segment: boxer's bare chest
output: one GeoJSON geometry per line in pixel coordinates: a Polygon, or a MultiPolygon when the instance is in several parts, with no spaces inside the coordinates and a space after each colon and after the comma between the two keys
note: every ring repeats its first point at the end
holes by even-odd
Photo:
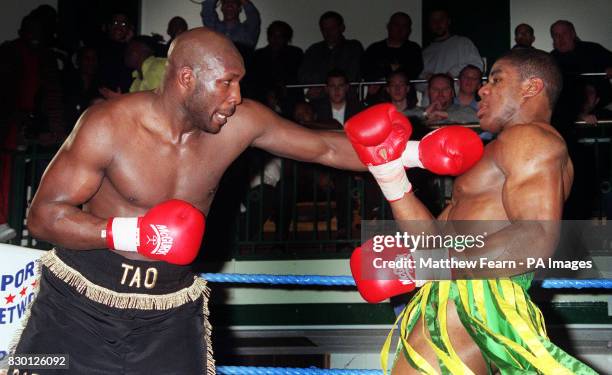
{"type": "Polygon", "coordinates": [[[127,210],[145,210],[168,199],[175,198],[188,201],[207,214],[214,197],[221,177],[229,165],[244,149],[240,142],[232,143],[227,141],[222,137],[215,138],[210,136],[196,137],[180,143],[165,142],[154,136],[140,134],[127,144],[118,146],[114,153],[112,163],[107,167],[101,187],[92,200],[92,207],[98,201],[103,202],[106,207],[109,200],[127,210]]]}
{"type": "Polygon", "coordinates": [[[454,183],[450,209],[448,217],[449,220],[507,220],[507,215],[503,204],[502,195],[502,190],[506,177],[496,164],[493,157],[495,145],[491,144],[486,148],[482,159],[471,169],[466,173],[456,179],[454,183]]]}

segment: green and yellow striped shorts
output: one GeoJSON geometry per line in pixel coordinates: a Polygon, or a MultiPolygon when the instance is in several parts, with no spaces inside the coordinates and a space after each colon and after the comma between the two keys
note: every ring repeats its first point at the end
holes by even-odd
{"type": "Polygon", "coordinates": [[[489,365],[495,364],[501,374],[520,374],[531,373],[554,374],[597,374],[595,371],[557,347],[548,339],[542,314],[538,307],[532,302],[526,291],[529,287],[534,275],[529,273],[509,278],[477,280],[436,281],[423,285],[399,316],[381,351],[381,364],[386,374],[388,355],[395,327],[400,326],[400,339],[397,353],[403,353],[414,368],[425,374],[437,374],[436,370],[417,352],[408,343],[407,338],[421,316],[430,336],[429,345],[436,354],[442,374],[472,374],[471,370],[462,362],[452,346],[447,330],[447,306],[449,299],[455,303],[460,320],[479,348],[489,365]]]}

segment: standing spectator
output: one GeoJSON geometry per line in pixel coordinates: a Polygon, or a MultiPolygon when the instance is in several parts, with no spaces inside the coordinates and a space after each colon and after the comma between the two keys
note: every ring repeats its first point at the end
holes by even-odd
{"type": "Polygon", "coordinates": [[[290,25],[285,22],[277,20],[272,22],[267,29],[267,33],[268,45],[255,51],[253,62],[253,69],[256,82],[255,86],[259,90],[258,97],[261,99],[265,93],[271,90],[280,94],[280,105],[283,114],[288,115],[289,110],[293,105],[301,96],[298,90],[287,90],[284,85],[297,83],[297,73],[303,57],[303,53],[301,49],[290,44],[293,34],[293,30],[290,25]]]}
{"type": "Polygon", "coordinates": [[[463,106],[471,107],[474,111],[478,111],[478,91],[482,85],[482,71],[477,67],[473,65],[468,65],[462,69],[459,75],[459,94],[454,99],[453,103],[463,106]]]}
{"type": "Polygon", "coordinates": [[[349,84],[348,79],[344,72],[337,70],[333,70],[328,73],[325,90],[327,97],[314,101],[314,105],[316,110],[318,122],[323,124],[327,124],[329,129],[343,129],[345,122],[355,114],[362,110],[361,104],[351,96],[348,95],[349,91],[349,84]]]}
{"type": "MultiPolygon", "coordinates": [[[[425,48],[423,52],[424,68],[421,77],[425,79],[429,79],[434,74],[440,73],[447,74],[452,77],[457,77],[459,73],[465,66],[471,64],[483,70],[483,62],[478,50],[471,40],[466,37],[451,34],[450,29],[451,20],[447,10],[433,10],[429,17],[429,28],[434,35],[434,39],[430,45],[425,48]]],[[[420,86],[420,91],[426,91],[426,87],[420,86]]]]}
{"type": "MultiPolygon", "coordinates": [[[[362,63],[362,67],[363,75],[366,81],[374,81],[381,80],[388,76],[391,72],[398,71],[404,71],[407,75],[408,79],[416,79],[423,69],[423,60],[420,46],[416,43],[409,40],[412,29],[412,21],[409,15],[403,12],[396,12],[391,16],[387,25],[387,38],[372,44],[365,51],[362,63]]],[[[380,101],[380,97],[379,93],[382,85],[369,85],[366,101],[369,105],[375,104],[380,101]]]]}
{"type": "Polygon", "coordinates": [[[100,84],[102,88],[101,93],[106,97],[115,93],[124,93],[128,91],[132,81],[130,69],[124,65],[125,48],[134,35],[133,27],[126,14],[121,13],[117,13],[112,15],[107,25],[105,25],[107,39],[103,41],[99,48],[98,53],[100,73],[100,84]]]}
{"type": "MultiPolygon", "coordinates": [[[[344,18],[339,13],[332,11],[327,11],[319,18],[319,27],[324,40],[313,44],[306,50],[303,62],[299,70],[298,76],[301,83],[309,84],[313,84],[325,82],[327,73],[335,69],[339,69],[345,72],[350,82],[359,80],[361,76],[360,71],[360,62],[363,52],[363,47],[359,41],[346,39],[343,34],[345,30],[344,18]]],[[[309,90],[308,95],[311,98],[317,98],[321,96],[323,90],[319,88],[309,90]]]]}
{"type": "Polygon", "coordinates": [[[243,45],[253,49],[256,45],[259,37],[261,20],[258,10],[250,0],[221,0],[221,11],[223,15],[223,20],[219,19],[216,9],[218,0],[204,0],[202,3],[202,9],[200,14],[204,25],[229,37],[234,43],[243,45]],[[246,20],[243,22],[240,21],[240,13],[244,9],[246,20]]]}
{"type": "Polygon", "coordinates": [[[76,69],[65,76],[64,84],[65,96],[65,106],[66,124],[72,128],[80,116],[94,101],[100,97],[98,90],[99,81],[98,72],[98,55],[96,49],[92,47],[83,47],[77,52],[76,61],[76,69]]]}
{"type": "Polygon", "coordinates": [[[367,48],[364,54],[362,68],[364,78],[369,81],[382,79],[388,76],[392,72],[400,70],[405,72],[409,80],[417,78],[423,69],[423,59],[420,46],[416,43],[409,40],[412,29],[412,21],[409,15],[403,12],[396,12],[391,16],[387,25],[387,38],[372,44],[367,48]]]}
{"type": "Polygon", "coordinates": [[[188,25],[185,19],[179,16],[174,16],[176,17],[171,18],[167,26],[167,33],[170,38],[167,43],[163,46],[162,57],[166,57],[170,46],[173,40],[179,35],[184,32],[188,30],[188,25]]]}
{"type": "Polygon", "coordinates": [[[43,21],[37,14],[31,13],[22,19],[18,39],[0,44],[0,76],[3,86],[0,96],[0,241],[5,241],[14,237],[17,233],[8,226],[9,195],[10,191],[13,158],[12,152],[25,149],[25,138],[29,139],[45,146],[52,146],[64,140],[66,133],[64,127],[61,82],[56,59],[54,54],[43,40],[43,21]]]}
{"type": "Polygon", "coordinates": [[[520,48],[533,48],[533,43],[535,42],[534,29],[529,25],[524,23],[520,23],[522,24],[517,25],[514,32],[515,36],[515,40],[516,44],[511,49],[520,48]]]}

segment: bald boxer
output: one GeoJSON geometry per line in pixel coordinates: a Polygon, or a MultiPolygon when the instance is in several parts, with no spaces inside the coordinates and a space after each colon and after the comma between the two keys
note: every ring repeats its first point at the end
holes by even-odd
{"type": "MultiPolygon", "coordinates": [[[[478,91],[482,99],[478,113],[481,129],[498,134],[497,138],[486,146],[482,159],[471,169],[456,179],[451,202],[438,217],[438,221],[488,221],[497,228],[487,235],[484,248],[472,252],[464,251],[463,257],[488,256],[498,261],[551,256],[557,242],[558,226],[545,224],[561,221],[564,202],[569,194],[574,174],[573,167],[563,140],[550,124],[551,112],[562,85],[559,69],[548,54],[534,49],[515,49],[500,58],[493,66],[487,84],[478,91]],[[528,220],[537,222],[525,224],[528,220]]],[[[561,350],[547,339],[541,312],[531,301],[527,292],[533,277],[531,270],[526,267],[491,270],[453,269],[455,281],[438,279],[424,284],[399,316],[401,339],[392,374],[426,373],[481,374],[493,373],[596,374],[593,370],[561,350]]],[[[378,165],[377,169],[386,169],[383,178],[375,174],[383,191],[394,191],[393,195],[387,195],[394,215],[401,229],[414,234],[414,219],[424,224],[436,220],[399,177],[394,189],[388,185],[390,176],[398,175],[385,165],[378,165]]],[[[377,281],[356,279],[363,296],[376,296],[378,300],[409,291],[415,286],[386,280],[377,281]]],[[[354,146],[358,152],[364,147],[357,142],[354,146]]],[[[461,253],[453,252],[453,256],[461,258],[461,253]]],[[[382,362],[386,367],[386,349],[382,362]]],[[[355,143],[348,129],[350,139],[355,143]]]]}
{"type": "Polygon", "coordinates": [[[215,373],[207,322],[206,286],[204,281],[195,277],[187,266],[196,256],[204,230],[204,214],[208,212],[221,176],[232,161],[249,146],[258,147],[280,156],[346,169],[365,170],[343,133],[310,131],[283,119],[258,103],[240,98],[240,81],[246,72],[241,56],[227,37],[204,28],[197,28],[179,35],[169,49],[167,72],[159,90],[131,94],[93,106],[80,118],[74,130],[46,170],[29,212],[28,227],[33,237],[55,244],[56,248],[43,257],[40,291],[13,353],[68,353],[70,369],[62,374],[190,374],[215,373]]]}

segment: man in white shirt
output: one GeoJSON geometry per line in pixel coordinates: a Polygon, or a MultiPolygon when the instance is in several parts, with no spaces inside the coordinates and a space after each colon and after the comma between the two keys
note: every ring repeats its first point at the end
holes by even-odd
{"type": "MultiPolygon", "coordinates": [[[[451,20],[447,10],[438,9],[431,12],[429,19],[429,26],[431,31],[435,37],[431,44],[424,49],[423,54],[424,68],[420,78],[429,79],[433,74],[442,73],[447,74],[454,78],[458,76],[461,70],[466,66],[471,64],[483,71],[483,62],[478,50],[471,40],[466,37],[451,34],[450,29],[451,20]]],[[[420,84],[419,91],[426,92],[426,87],[420,84]]],[[[426,94],[423,99],[426,100],[426,94]]]]}
{"type": "Polygon", "coordinates": [[[342,129],[346,120],[363,109],[362,105],[354,98],[349,95],[349,83],[348,78],[344,72],[340,70],[333,70],[328,73],[325,90],[326,97],[313,102],[319,123],[325,124],[327,129],[342,129]]]}

